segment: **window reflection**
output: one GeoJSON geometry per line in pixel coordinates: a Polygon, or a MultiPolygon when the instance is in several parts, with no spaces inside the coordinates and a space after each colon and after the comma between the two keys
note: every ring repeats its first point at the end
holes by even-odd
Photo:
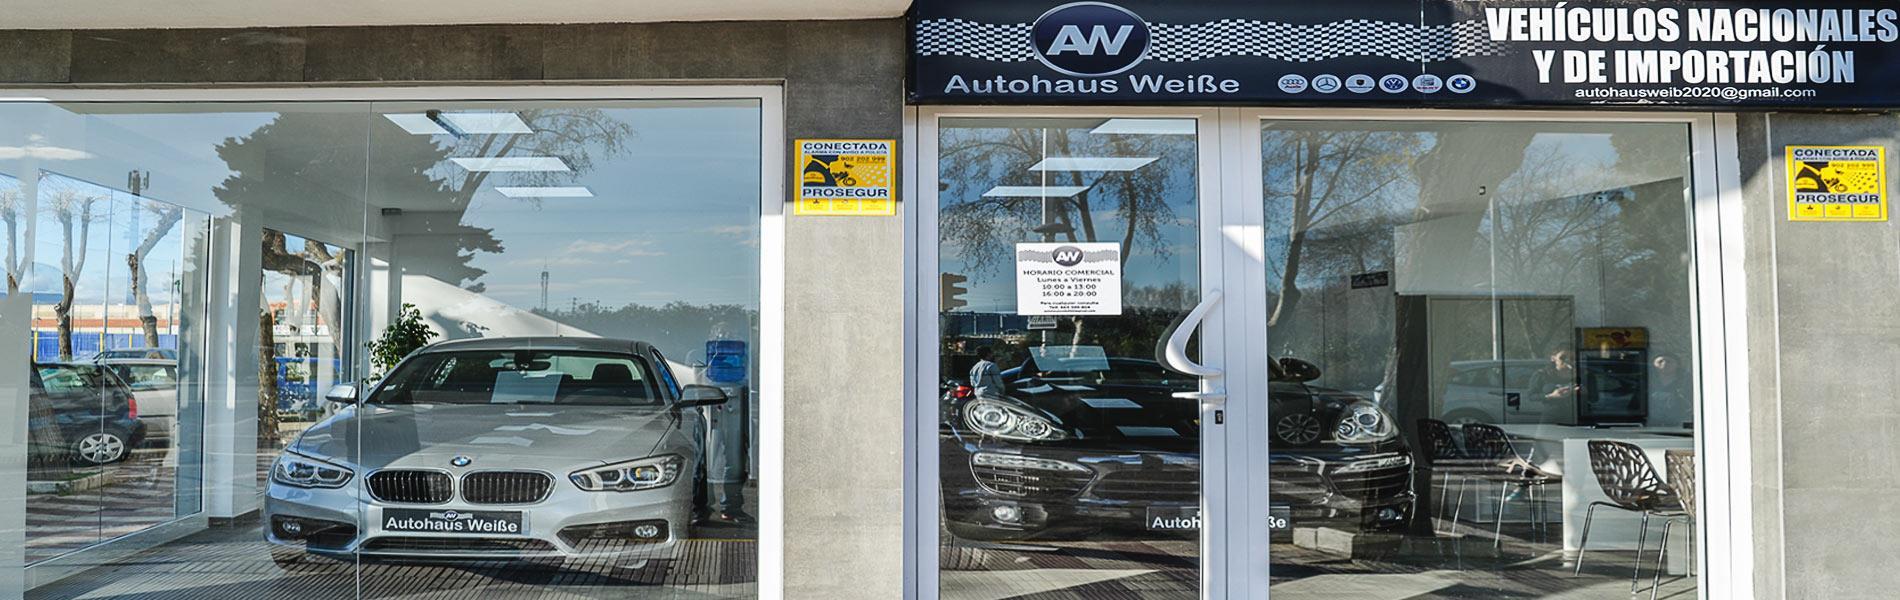
{"type": "MultiPolygon", "coordinates": [[[[1314,367],[1305,387],[1325,386],[1372,400],[1399,423],[1411,459],[1411,513],[1399,526],[1343,528],[1306,521],[1295,508],[1288,532],[1276,536],[1272,552],[1275,596],[1315,593],[1318,573],[1375,576],[1451,568],[1457,574],[1427,582],[1393,582],[1391,591],[1447,597],[1623,597],[1638,574],[1644,587],[1659,581],[1663,595],[1696,589],[1687,565],[1695,549],[1678,485],[1693,492],[1693,479],[1666,479],[1664,453],[1694,448],[1687,132],[1681,125],[1410,122],[1372,123],[1269,121],[1262,128],[1267,226],[1270,351],[1314,367]],[[1635,574],[1638,547],[1647,549],[1635,574]]],[[[1328,493],[1343,493],[1337,469],[1328,493]]]]}

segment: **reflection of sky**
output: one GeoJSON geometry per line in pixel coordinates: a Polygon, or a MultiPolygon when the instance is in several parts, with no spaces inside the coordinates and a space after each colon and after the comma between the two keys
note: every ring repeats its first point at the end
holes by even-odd
{"type": "MultiPolygon", "coordinates": [[[[699,304],[738,304],[756,309],[759,193],[758,110],[750,107],[611,109],[610,114],[634,128],[636,138],[623,155],[600,163],[576,182],[591,189],[593,198],[514,199],[489,190],[478,193],[462,224],[492,229],[508,250],[502,254],[478,253],[470,265],[489,271],[481,280],[489,297],[524,309],[539,306],[541,270],[548,270],[551,308],[563,308],[572,302],[619,306],[630,303],[653,305],[677,301],[699,304]]],[[[492,177],[486,186],[509,185],[492,177]]]]}
{"type": "MultiPolygon", "coordinates": [[[[73,236],[85,231],[85,261],[74,291],[78,303],[97,305],[101,303],[131,304],[130,273],[125,259],[157,224],[158,217],[147,208],[171,207],[169,203],[49,172],[39,181],[34,260],[40,267],[35,269],[31,289],[43,293],[60,293],[62,260],[67,240],[54,203],[62,196],[93,200],[90,227],[83,226],[84,205],[73,204],[73,236]]],[[[187,210],[184,219],[169,228],[145,258],[147,295],[154,305],[171,303],[176,295],[173,285],[188,266],[185,256],[187,235],[201,231],[204,216],[187,210]]],[[[19,189],[19,180],[0,174],[0,188],[19,189]]]]}
{"type": "MultiPolygon", "coordinates": [[[[460,220],[466,226],[491,228],[504,253],[474,252],[470,265],[488,272],[476,281],[450,283],[483,286],[488,297],[523,309],[539,306],[542,269],[548,271],[550,304],[559,309],[577,301],[613,306],[676,302],[758,305],[759,109],[741,103],[597,102],[566,105],[599,108],[634,131],[619,155],[591,147],[595,167],[564,184],[590,187],[594,198],[510,199],[491,190],[512,183],[505,173],[489,177],[460,220]]],[[[388,131],[352,135],[367,124],[405,135],[393,124],[370,113],[419,111],[406,105],[358,103],[65,105],[0,102],[0,173],[15,175],[38,168],[104,184],[121,183],[132,169],[151,172],[151,196],[221,217],[233,214],[212,192],[234,174],[215,150],[221,142],[248,137],[286,112],[334,123],[330,146],[285,148],[302,140],[272,139],[266,160],[323,160],[345,166],[381,158],[367,141],[388,131]]],[[[79,292],[102,298],[107,292],[89,275],[113,270],[123,277],[124,261],[104,258],[137,243],[122,227],[94,227],[87,278],[79,292]]],[[[320,226],[346,226],[364,221],[328,206],[329,218],[287,230],[334,244],[360,241],[362,226],[322,231],[320,226]]],[[[369,195],[370,211],[387,204],[363,181],[318,181],[313,184],[369,195]]],[[[178,259],[183,245],[168,238],[148,260],[153,274],[178,259]]],[[[38,262],[57,271],[59,236],[40,234],[38,262]]],[[[427,172],[459,182],[464,173],[443,162],[427,172]]],[[[58,232],[57,224],[41,214],[40,232],[58,232]]],[[[327,207],[294,206],[292,212],[316,215],[327,207]]],[[[115,225],[137,226],[120,210],[115,225]]]]}
{"type": "MultiPolygon", "coordinates": [[[[988,164],[952,164],[976,159],[981,153],[955,150],[981,148],[1009,139],[1012,130],[1069,137],[1072,156],[1119,157],[1107,144],[1110,137],[1150,144],[1134,154],[1159,159],[1132,172],[1135,177],[1161,178],[1159,201],[1172,211],[1171,218],[1159,223],[1157,240],[1137,234],[1124,271],[1124,289],[1198,283],[1199,260],[1196,143],[1193,135],[1094,134],[1089,132],[1101,119],[1077,128],[1070,122],[1056,122],[1045,128],[1034,119],[971,120],[982,126],[948,126],[944,127],[939,171],[945,185],[939,196],[944,211],[956,205],[982,201],[982,195],[996,186],[1035,186],[1043,183],[1043,174],[1028,169],[1055,152],[1029,154],[1000,152],[987,155],[988,164]],[[966,175],[962,180],[952,180],[959,166],[966,175]]],[[[1012,257],[1004,256],[984,269],[975,269],[967,250],[944,244],[940,258],[941,270],[969,276],[964,297],[969,307],[960,310],[987,313],[1014,313],[1016,308],[1014,263],[1012,257]]],[[[1120,242],[1127,223],[1126,215],[1118,211],[1122,203],[1112,178],[1125,176],[1118,173],[1082,173],[1083,186],[1102,181],[1088,194],[1098,242],[1120,242]]],[[[1004,224],[997,234],[1012,243],[1043,241],[1042,236],[1030,230],[1040,222],[1032,219],[1004,224]]],[[[1069,185],[1066,173],[1051,173],[1047,185],[1069,185]]],[[[1032,204],[1038,201],[1030,197],[1021,201],[1032,204]]],[[[945,240],[954,237],[952,232],[943,233],[945,240]]]]}

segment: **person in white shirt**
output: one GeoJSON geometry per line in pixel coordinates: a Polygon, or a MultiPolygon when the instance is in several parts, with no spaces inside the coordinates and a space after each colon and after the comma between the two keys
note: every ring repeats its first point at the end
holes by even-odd
{"type": "Polygon", "coordinates": [[[986,346],[977,351],[978,360],[972,367],[969,373],[969,382],[975,396],[981,398],[1001,397],[1005,391],[1005,385],[1001,378],[1000,367],[991,360],[994,353],[993,349],[986,346]]]}

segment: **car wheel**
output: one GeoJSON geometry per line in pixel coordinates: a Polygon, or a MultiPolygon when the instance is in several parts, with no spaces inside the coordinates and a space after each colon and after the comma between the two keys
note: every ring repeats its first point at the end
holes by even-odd
{"type": "Polygon", "coordinates": [[[128,445],[124,435],[114,431],[102,431],[89,434],[81,438],[74,446],[75,457],[80,463],[90,465],[105,465],[123,460],[128,454],[128,445]]]}
{"type": "Polygon", "coordinates": [[[315,574],[325,574],[340,573],[348,570],[349,564],[335,559],[310,554],[298,548],[272,544],[270,550],[272,561],[281,570],[288,573],[315,574]]]}

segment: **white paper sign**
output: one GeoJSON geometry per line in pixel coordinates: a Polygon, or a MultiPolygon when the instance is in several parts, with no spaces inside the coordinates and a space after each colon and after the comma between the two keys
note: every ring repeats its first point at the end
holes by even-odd
{"type": "Polygon", "coordinates": [[[1122,291],[1121,250],[1118,243],[1022,243],[1016,245],[1017,287],[1017,313],[1026,316],[1051,315],[1122,315],[1122,291]]]}

